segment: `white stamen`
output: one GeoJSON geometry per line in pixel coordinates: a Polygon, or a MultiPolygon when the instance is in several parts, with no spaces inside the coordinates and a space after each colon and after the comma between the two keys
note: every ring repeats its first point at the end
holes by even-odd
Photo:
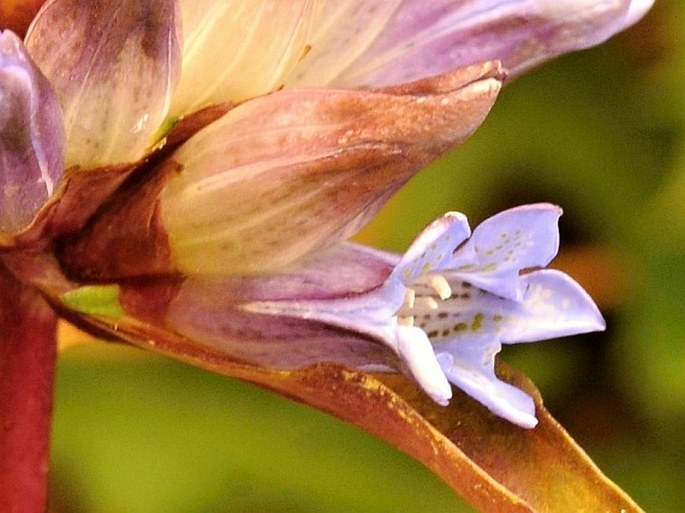
{"type": "Polygon", "coordinates": [[[417,297],[415,301],[414,308],[418,309],[437,310],[439,306],[437,301],[431,297],[427,297],[421,296],[423,297],[417,297]]]}
{"type": "Polygon", "coordinates": [[[413,308],[415,303],[415,290],[411,288],[407,288],[405,292],[405,296],[404,305],[408,308],[413,308]]]}
{"type": "Polygon", "coordinates": [[[404,326],[414,326],[415,317],[411,315],[407,316],[398,316],[397,321],[399,325],[404,326]]]}
{"type": "Polygon", "coordinates": [[[428,274],[420,276],[417,280],[417,283],[421,283],[428,286],[437,293],[441,300],[447,300],[452,294],[452,290],[446,278],[440,274],[428,274]]]}

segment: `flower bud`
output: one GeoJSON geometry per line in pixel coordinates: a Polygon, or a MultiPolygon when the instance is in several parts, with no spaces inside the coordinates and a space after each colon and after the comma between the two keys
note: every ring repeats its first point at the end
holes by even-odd
{"type": "Polygon", "coordinates": [[[88,169],[116,163],[134,161],[143,155],[153,142],[153,138],[167,115],[171,94],[180,72],[180,17],[176,1],[156,0],[141,2],[130,0],[54,0],[45,4],[29,29],[25,44],[40,67],[56,89],[64,111],[67,142],[66,164],[88,169]]]}
{"type": "Polygon", "coordinates": [[[239,105],[186,141],[145,186],[122,198],[65,249],[70,268],[81,268],[87,275],[105,278],[174,271],[184,274],[257,274],[282,268],[352,235],[376,213],[385,201],[420,168],[463,141],[481,124],[500,90],[503,73],[497,62],[489,62],[391,89],[372,91],[309,89],[280,91],[239,105]]]}
{"type": "Polygon", "coordinates": [[[169,233],[172,260],[185,273],[257,273],[289,265],[310,252],[352,235],[376,213],[382,203],[420,168],[463,141],[480,125],[499,92],[502,72],[497,63],[486,63],[395,89],[376,91],[324,90],[286,90],[242,104],[194,136],[172,156],[184,169],[170,180],[160,197],[161,218],[169,233]]]}
{"type": "Polygon", "coordinates": [[[52,194],[62,175],[63,165],[64,131],[62,124],[62,114],[57,97],[50,84],[37,67],[19,38],[11,31],[3,31],[0,36],[0,231],[15,232],[27,227],[38,211],[52,194]]]}

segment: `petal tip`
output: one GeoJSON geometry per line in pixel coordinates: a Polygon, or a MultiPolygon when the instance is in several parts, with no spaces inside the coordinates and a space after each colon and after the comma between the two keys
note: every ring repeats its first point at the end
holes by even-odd
{"type": "Polygon", "coordinates": [[[632,0],[630,4],[625,20],[625,27],[629,27],[640,21],[651,8],[654,4],[654,0],[632,0]]]}

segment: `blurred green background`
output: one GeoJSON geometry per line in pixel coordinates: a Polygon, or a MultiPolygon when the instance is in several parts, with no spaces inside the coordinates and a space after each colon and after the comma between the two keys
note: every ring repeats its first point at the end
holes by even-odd
{"type": "MultiPolygon", "coordinates": [[[[539,386],[551,411],[609,475],[649,512],[685,511],[685,191],[685,84],[684,4],[661,1],[642,23],[601,47],[557,60],[509,84],[482,128],[464,147],[436,163],[410,183],[359,237],[363,242],[400,252],[432,218],[450,209],[465,212],[474,224],[499,210],[525,202],[550,201],[563,205],[562,253],[556,262],[584,284],[605,311],[609,329],[603,334],[504,349],[504,358],[528,373],[539,386]]],[[[123,347],[100,344],[73,348],[62,355],[59,369],[54,432],[51,489],[51,512],[143,513],[230,512],[455,512],[472,510],[419,464],[372,437],[327,416],[253,387],[123,347]]]]}

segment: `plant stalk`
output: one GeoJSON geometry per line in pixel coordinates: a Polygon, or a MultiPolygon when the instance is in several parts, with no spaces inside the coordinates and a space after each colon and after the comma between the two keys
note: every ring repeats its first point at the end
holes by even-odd
{"type": "Polygon", "coordinates": [[[0,511],[7,513],[44,513],[47,505],[47,484],[51,422],[56,355],[56,317],[52,309],[36,291],[18,281],[0,264],[0,511]]]}

